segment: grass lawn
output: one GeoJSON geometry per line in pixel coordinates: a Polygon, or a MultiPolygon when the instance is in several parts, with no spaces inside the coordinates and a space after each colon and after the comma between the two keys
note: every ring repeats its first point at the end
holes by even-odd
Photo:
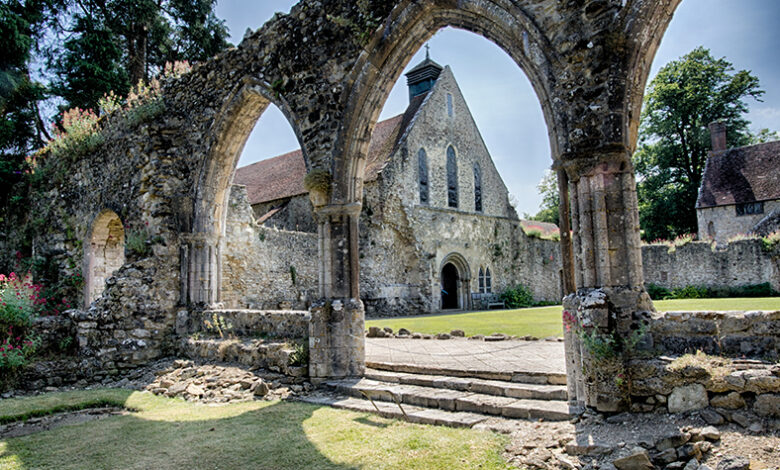
{"type": "Polygon", "coordinates": [[[15,417],[45,414],[46,410],[65,406],[75,409],[86,403],[95,402],[120,404],[135,411],[127,415],[67,426],[23,437],[0,440],[0,469],[178,469],[182,468],[203,469],[259,468],[266,469],[445,469],[462,468],[503,469],[508,468],[501,455],[508,438],[491,432],[418,425],[357,413],[295,402],[248,402],[217,406],[196,404],[145,393],[116,390],[97,390],[48,394],[30,398],[0,400],[0,415],[9,420],[15,417]]]}
{"type": "MultiPolygon", "coordinates": [[[[497,310],[450,314],[440,314],[409,317],[366,320],[366,326],[389,327],[396,331],[400,328],[405,328],[413,332],[427,333],[432,334],[451,331],[453,329],[461,329],[469,336],[480,334],[487,335],[497,332],[518,336],[532,335],[540,338],[562,335],[561,306],[550,306],[512,310],[497,310]]],[[[766,297],[762,298],[689,299],[654,301],[657,311],[732,310],[780,310],[780,297],[766,297]]]]}

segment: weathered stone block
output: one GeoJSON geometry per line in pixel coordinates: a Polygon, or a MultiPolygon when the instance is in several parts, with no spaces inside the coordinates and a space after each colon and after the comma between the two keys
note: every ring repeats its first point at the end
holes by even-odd
{"type": "Polygon", "coordinates": [[[692,384],[690,385],[678,387],[674,389],[668,398],[668,409],[670,413],[678,413],[696,410],[704,408],[708,406],[708,399],[706,390],[702,384],[692,384]]]}
{"type": "Polygon", "coordinates": [[[776,417],[780,417],[780,395],[776,394],[761,394],[756,397],[756,400],[753,406],[755,413],[761,416],[776,417]]]}

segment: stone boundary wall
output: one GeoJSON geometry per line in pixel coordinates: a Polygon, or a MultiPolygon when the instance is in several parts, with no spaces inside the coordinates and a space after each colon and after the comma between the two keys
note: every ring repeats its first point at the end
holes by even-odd
{"type": "Polygon", "coordinates": [[[670,289],[680,288],[690,285],[712,287],[738,287],[751,284],[760,284],[769,282],[774,290],[780,291],[780,252],[771,253],[764,249],[761,239],[734,241],[724,246],[713,249],[710,242],[691,242],[670,252],[669,247],[664,245],[646,245],[642,247],[643,268],[645,283],[650,283],[670,289]]]}
{"type": "Polygon", "coordinates": [[[750,357],[776,360],[780,358],[780,310],[775,311],[731,312],[704,311],[698,312],[667,312],[663,314],[657,314],[653,317],[649,330],[654,350],[662,354],[676,355],[695,352],[699,350],[707,354],[719,355],[729,357],[750,357]]]}

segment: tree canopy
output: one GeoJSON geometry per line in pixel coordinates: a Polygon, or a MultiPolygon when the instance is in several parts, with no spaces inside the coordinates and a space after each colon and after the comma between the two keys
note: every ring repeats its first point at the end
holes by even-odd
{"type": "Polygon", "coordinates": [[[0,36],[4,41],[0,52],[0,210],[0,221],[9,213],[10,203],[24,199],[24,176],[29,169],[27,157],[42,147],[49,138],[48,123],[57,122],[56,112],[73,107],[97,109],[98,100],[109,91],[120,97],[126,95],[132,85],[158,74],[167,62],[182,61],[201,62],[227,47],[227,27],[215,14],[216,0],[0,0],[0,36]]]}
{"type": "Polygon", "coordinates": [[[537,186],[537,189],[542,198],[539,212],[530,218],[532,220],[551,223],[559,225],[559,211],[560,199],[557,176],[552,170],[547,170],[541,181],[537,186]]]}
{"type": "Polygon", "coordinates": [[[745,99],[749,97],[759,99],[763,92],[759,87],[759,79],[746,70],[734,71],[733,65],[724,58],[715,59],[706,48],[698,47],[683,57],[664,66],[650,84],[646,93],[640,127],[640,147],[633,157],[637,175],[640,221],[644,239],[672,238],[681,234],[695,232],[697,227],[695,205],[710,144],[709,122],[720,121],[726,123],[728,145],[733,146],[747,145],[753,139],[748,130],[748,122],[743,115],[749,110],[745,99]]]}
{"type": "Polygon", "coordinates": [[[51,65],[58,77],[52,90],[66,100],[66,107],[94,108],[102,95],[110,91],[123,95],[140,80],[147,80],[162,69],[165,63],[184,60],[196,62],[205,60],[227,47],[227,27],[215,15],[216,0],[80,0],[72,3],[68,11],[71,37],[65,41],[63,49],[51,58],[51,65]]]}

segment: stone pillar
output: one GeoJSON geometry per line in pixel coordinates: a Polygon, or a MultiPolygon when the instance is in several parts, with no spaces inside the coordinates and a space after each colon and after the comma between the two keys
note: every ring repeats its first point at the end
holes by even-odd
{"type": "Polygon", "coordinates": [[[571,210],[576,294],[564,298],[564,310],[575,318],[577,334],[570,334],[571,351],[567,356],[568,380],[575,383],[569,390],[577,395],[569,400],[602,411],[617,411],[627,407],[629,379],[625,374],[625,363],[629,354],[629,339],[646,313],[653,311],[652,302],[644,290],[635,179],[628,152],[594,154],[592,158],[567,162],[566,166],[571,210]],[[583,334],[606,348],[593,348],[594,341],[582,341],[583,334]]]}
{"type": "Polygon", "coordinates": [[[320,300],[312,305],[309,332],[309,369],[311,381],[316,382],[331,378],[362,376],[365,369],[364,308],[359,296],[358,219],[361,208],[361,203],[315,206],[315,213],[318,220],[319,252],[320,261],[319,278],[320,300]]]}
{"type": "Polygon", "coordinates": [[[213,235],[206,233],[195,233],[182,236],[181,245],[181,303],[191,305],[215,306],[219,301],[219,294],[221,282],[221,268],[220,243],[213,235]]]}

